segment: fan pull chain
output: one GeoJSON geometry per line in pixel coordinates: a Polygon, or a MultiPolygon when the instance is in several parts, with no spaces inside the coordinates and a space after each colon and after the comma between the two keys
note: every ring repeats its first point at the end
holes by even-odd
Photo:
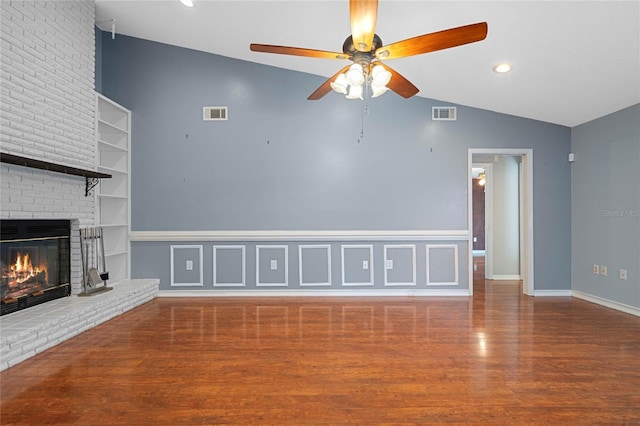
{"type": "Polygon", "coordinates": [[[365,136],[364,130],[364,123],[365,115],[369,115],[369,109],[367,104],[368,94],[368,84],[365,84],[364,91],[365,92],[363,98],[362,102],[361,115],[361,130],[360,135],[358,139],[358,144],[363,140],[365,136]]]}
{"type": "MultiPolygon", "coordinates": [[[[361,130],[360,135],[358,139],[358,143],[360,143],[364,138],[364,106],[363,107],[361,110],[361,130]]],[[[364,102],[363,101],[363,106],[364,104],[364,102]]]]}

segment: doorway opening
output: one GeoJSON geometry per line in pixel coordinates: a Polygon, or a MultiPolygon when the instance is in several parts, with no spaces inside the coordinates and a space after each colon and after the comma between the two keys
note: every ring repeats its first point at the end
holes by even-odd
{"type": "MultiPolygon", "coordinates": [[[[485,278],[501,280],[522,280],[522,293],[533,296],[534,292],[533,267],[533,154],[531,149],[468,149],[468,210],[469,244],[469,282],[473,284],[474,266],[474,256],[484,256],[485,278]],[[484,195],[484,219],[480,219],[478,213],[478,202],[474,198],[474,193],[484,195]],[[484,180],[483,188],[479,188],[480,177],[484,180]],[[478,227],[483,228],[480,233],[478,227]]],[[[473,294],[473,285],[470,285],[470,294],[473,294]]]]}

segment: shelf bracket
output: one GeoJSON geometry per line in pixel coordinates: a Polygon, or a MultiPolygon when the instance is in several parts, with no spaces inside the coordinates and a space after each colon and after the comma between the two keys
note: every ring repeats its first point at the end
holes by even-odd
{"type": "Polygon", "coordinates": [[[85,197],[92,195],[92,192],[95,187],[99,182],[99,178],[95,177],[91,177],[87,176],[88,177],[85,177],[86,184],[85,185],[85,197]]]}

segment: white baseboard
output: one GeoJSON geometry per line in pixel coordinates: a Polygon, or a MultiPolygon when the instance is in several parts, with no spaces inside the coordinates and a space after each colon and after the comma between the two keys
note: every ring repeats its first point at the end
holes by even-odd
{"type": "Polygon", "coordinates": [[[596,296],[584,293],[579,291],[573,290],[573,296],[580,299],[616,310],[640,317],[640,308],[638,308],[621,303],[613,301],[596,296]]]}
{"type": "Polygon", "coordinates": [[[534,290],[534,297],[571,297],[573,294],[572,290],[534,290]]]}
{"type": "Polygon", "coordinates": [[[411,289],[349,290],[333,290],[325,289],[310,290],[160,290],[157,297],[470,297],[469,289],[440,289],[418,290],[411,289]]]}
{"type": "Polygon", "coordinates": [[[491,279],[496,280],[521,280],[521,276],[519,275],[497,275],[495,273],[491,279]]]}

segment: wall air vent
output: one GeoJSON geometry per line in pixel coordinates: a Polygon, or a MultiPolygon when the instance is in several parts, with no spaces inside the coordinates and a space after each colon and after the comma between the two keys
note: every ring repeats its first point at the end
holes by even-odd
{"type": "Polygon", "coordinates": [[[455,121],[457,117],[456,107],[443,106],[437,107],[432,107],[432,120],[447,121],[455,121]]]}
{"type": "Polygon", "coordinates": [[[228,119],[228,108],[220,106],[211,106],[207,107],[203,107],[203,121],[219,121],[228,119]]]}

